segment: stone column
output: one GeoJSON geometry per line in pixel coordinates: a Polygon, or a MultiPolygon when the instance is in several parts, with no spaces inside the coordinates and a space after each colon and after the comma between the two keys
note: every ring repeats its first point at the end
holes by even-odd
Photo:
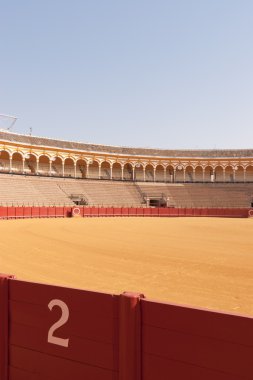
{"type": "Polygon", "coordinates": [[[22,171],[24,175],[25,172],[25,159],[23,156],[22,161],[22,171]]]}
{"type": "Polygon", "coordinates": [[[40,174],[39,173],[39,157],[37,157],[36,160],[36,175],[40,174]]]}

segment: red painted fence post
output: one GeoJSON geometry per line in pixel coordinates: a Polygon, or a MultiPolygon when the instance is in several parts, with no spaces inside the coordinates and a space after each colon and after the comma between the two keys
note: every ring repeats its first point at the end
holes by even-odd
{"type": "Polygon", "coordinates": [[[9,308],[8,303],[8,282],[10,278],[13,278],[13,276],[0,274],[0,380],[8,380],[8,337],[9,333],[8,328],[9,313],[8,312],[9,308]]]}
{"type": "Polygon", "coordinates": [[[125,292],[120,295],[119,306],[119,380],[141,380],[142,375],[141,360],[141,305],[140,307],[141,298],[144,298],[144,295],[130,292],[125,292]]]}

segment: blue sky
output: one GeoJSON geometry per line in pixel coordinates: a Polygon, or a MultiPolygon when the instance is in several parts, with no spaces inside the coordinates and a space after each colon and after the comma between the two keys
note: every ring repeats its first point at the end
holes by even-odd
{"type": "Polygon", "coordinates": [[[0,5],[1,19],[0,28],[0,113],[13,114],[19,117],[14,129],[18,133],[27,133],[33,127],[33,134],[70,140],[116,145],[171,148],[253,148],[253,2],[242,0],[126,0],[75,0],[69,1],[61,0],[1,0],[0,5]]]}

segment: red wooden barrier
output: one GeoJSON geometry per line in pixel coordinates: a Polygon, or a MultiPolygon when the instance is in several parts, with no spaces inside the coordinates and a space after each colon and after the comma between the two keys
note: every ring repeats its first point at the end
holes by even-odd
{"type": "Polygon", "coordinates": [[[137,209],[132,207],[130,208],[128,208],[128,215],[131,216],[136,216],[137,212],[137,209]]]}
{"type": "Polygon", "coordinates": [[[11,276],[0,274],[0,380],[8,380],[8,360],[9,338],[9,314],[8,310],[9,294],[9,283],[8,279],[14,277],[11,276]]]}
{"type": "Polygon", "coordinates": [[[143,352],[143,380],[165,380],[169,378],[175,380],[190,379],[221,380],[234,380],[251,379],[253,368],[252,364],[253,346],[253,319],[245,317],[219,313],[166,304],[161,304],[149,301],[143,300],[142,305],[143,338],[142,342],[143,352]]]}
{"type": "Polygon", "coordinates": [[[115,207],[113,210],[113,215],[116,216],[122,216],[122,208],[115,207]]]}
{"type": "Polygon", "coordinates": [[[56,208],[54,207],[48,207],[47,210],[47,216],[50,217],[55,217],[56,215],[56,208]]]}
{"type": "Polygon", "coordinates": [[[123,208],[121,209],[122,213],[122,216],[128,216],[129,214],[129,209],[127,208],[123,208]]]}
{"type": "Polygon", "coordinates": [[[68,380],[72,378],[78,380],[180,380],[184,379],[195,380],[251,380],[253,369],[252,363],[253,351],[253,318],[209,311],[145,300],[141,294],[125,293],[119,296],[88,291],[25,282],[12,279],[8,276],[0,275],[0,380],[68,380]]]}
{"type": "Polygon", "coordinates": [[[141,367],[141,319],[140,300],[145,296],[140,294],[124,292],[120,297],[119,302],[119,380],[142,380],[141,367]]]}
{"type": "Polygon", "coordinates": [[[46,207],[39,207],[39,215],[42,219],[43,218],[48,216],[48,208],[46,207]]]}
{"type": "Polygon", "coordinates": [[[136,215],[139,216],[144,216],[144,209],[142,208],[136,208],[136,215]]]}
{"type": "Polygon", "coordinates": [[[106,214],[108,215],[106,216],[114,216],[114,208],[112,207],[108,207],[107,210],[106,214]]]}
{"type": "Polygon", "coordinates": [[[245,218],[250,217],[252,209],[245,208],[243,209],[236,208],[228,209],[206,208],[202,209],[196,208],[197,209],[175,208],[138,208],[130,207],[132,208],[106,207],[88,207],[76,206],[74,207],[0,207],[0,219],[9,219],[28,218],[41,217],[39,218],[48,217],[71,217],[74,209],[80,209],[80,216],[86,217],[91,216],[95,217],[102,216],[173,216],[171,217],[180,216],[201,216],[245,218]]]}
{"type": "Polygon", "coordinates": [[[19,219],[24,217],[24,207],[16,207],[15,210],[15,215],[16,219],[19,219]]]}
{"type": "Polygon", "coordinates": [[[107,209],[105,207],[101,207],[100,209],[99,207],[99,216],[107,216],[107,209]]]}
{"type": "Polygon", "coordinates": [[[116,355],[118,348],[117,328],[118,324],[118,296],[58,287],[36,284],[13,280],[10,284],[9,302],[10,306],[10,323],[9,368],[11,380],[28,379],[43,379],[66,380],[70,378],[77,379],[110,380],[115,379],[118,369],[118,363],[116,355]],[[17,369],[24,374],[17,373],[17,369]]]}
{"type": "Polygon", "coordinates": [[[14,219],[16,215],[16,212],[15,207],[8,207],[7,210],[7,215],[9,219],[13,219],[12,218],[14,219]]]}

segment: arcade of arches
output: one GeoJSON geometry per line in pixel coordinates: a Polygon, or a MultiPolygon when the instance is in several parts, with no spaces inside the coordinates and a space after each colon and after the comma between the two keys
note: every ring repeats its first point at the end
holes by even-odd
{"type": "Polygon", "coordinates": [[[233,160],[233,162],[220,160],[220,162],[215,161],[213,164],[211,160],[202,163],[199,159],[186,162],[172,160],[152,161],[152,157],[147,161],[131,157],[125,160],[112,156],[107,158],[79,155],[53,155],[52,152],[45,152],[41,154],[34,152],[3,150],[0,149],[0,172],[5,173],[62,177],[119,180],[154,182],[182,183],[205,182],[253,182],[253,161],[233,160]]]}

